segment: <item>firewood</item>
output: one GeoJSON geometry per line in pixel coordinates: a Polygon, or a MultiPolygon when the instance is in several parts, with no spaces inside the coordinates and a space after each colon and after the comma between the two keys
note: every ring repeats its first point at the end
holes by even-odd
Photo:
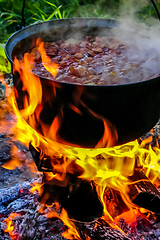
{"type": "Polygon", "coordinates": [[[88,237],[93,240],[118,240],[127,240],[131,239],[129,238],[125,235],[119,230],[117,230],[108,225],[103,219],[99,219],[94,222],[87,224],[79,224],[79,229],[83,234],[81,235],[86,236],[81,239],[89,239],[86,237],[88,237]]]}
{"type": "Polygon", "coordinates": [[[2,164],[6,162],[11,159],[11,150],[12,144],[10,140],[9,142],[9,138],[5,137],[3,136],[4,135],[0,136],[0,163],[2,164]]]}
{"type": "Polygon", "coordinates": [[[38,152],[30,143],[29,145],[29,149],[31,152],[33,158],[38,169],[38,171],[45,172],[52,172],[53,169],[50,162],[50,161],[51,160],[46,158],[44,162],[44,158],[40,160],[40,152],[38,152]]]}
{"type": "Polygon", "coordinates": [[[119,192],[115,190],[110,188],[106,188],[105,192],[104,197],[106,208],[108,212],[112,217],[112,218],[116,218],[116,217],[124,212],[129,210],[127,206],[124,202],[119,192]]]}
{"type": "Polygon", "coordinates": [[[15,184],[14,186],[3,189],[0,189],[0,205],[2,204],[6,204],[20,197],[21,196],[25,195],[27,191],[31,188],[30,184],[26,182],[26,183],[15,184]],[[23,190],[22,194],[21,191],[21,190],[23,190]]]}
{"type": "Polygon", "coordinates": [[[136,170],[135,170],[134,174],[128,178],[131,182],[131,183],[136,182],[133,184],[128,185],[129,188],[128,195],[133,203],[139,206],[140,207],[144,208],[156,213],[160,213],[160,194],[158,190],[156,188],[146,176],[142,171],[136,170]]]}
{"type": "Polygon", "coordinates": [[[103,214],[103,207],[101,202],[97,194],[95,186],[89,182],[84,180],[76,179],[76,177],[72,176],[72,180],[70,177],[70,184],[69,184],[65,187],[58,186],[54,185],[44,184],[44,190],[42,195],[38,200],[43,202],[43,197],[44,199],[47,193],[48,196],[47,203],[51,203],[55,201],[58,201],[62,207],[66,210],[70,218],[72,218],[78,221],[86,222],[90,222],[102,216],[103,214]]]}

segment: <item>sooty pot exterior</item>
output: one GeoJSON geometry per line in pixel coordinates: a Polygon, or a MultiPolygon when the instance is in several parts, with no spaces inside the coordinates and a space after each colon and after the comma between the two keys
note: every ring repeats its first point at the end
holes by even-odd
{"type": "MultiPolygon", "coordinates": [[[[109,85],[105,86],[83,85],[60,83],[48,79],[40,78],[43,93],[42,102],[43,108],[40,114],[40,123],[49,126],[51,125],[56,116],[60,116],[61,122],[58,132],[58,136],[57,140],[84,147],[95,147],[104,134],[104,122],[108,124],[109,129],[113,135],[116,128],[118,136],[118,141],[114,144],[122,144],[138,138],[147,132],[156,124],[160,117],[160,76],[142,82],[119,85],[109,85]],[[75,105],[79,112],[70,107],[75,105]],[[56,91],[56,97],[52,90],[56,91]]],[[[98,36],[96,35],[106,34],[114,28],[118,28],[118,23],[112,20],[91,18],[79,18],[75,19],[62,19],[39,23],[25,28],[17,32],[10,37],[6,44],[6,55],[13,66],[13,60],[15,56],[28,50],[35,45],[35,41],[39,36],[44,41],[55,41],[61,39],[66,39],[74,36],[79,37],[90,35],[98,36]]],[[[23,109],[23,98],[26,93],[23,89],[23,84],[18,73],[13,73],[14,85],[18,93],[16,100],[18,104],[19,109],[23,109]]],[[[41,131],[39,126],[37,130],[41,131]]]]}

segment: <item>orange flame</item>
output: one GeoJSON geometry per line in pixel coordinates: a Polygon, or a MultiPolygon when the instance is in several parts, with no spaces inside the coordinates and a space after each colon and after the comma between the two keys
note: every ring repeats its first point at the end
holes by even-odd
{"type": "Polygon", "coordinates": [[[110,147],[115,145],[118,139],[118,135],[114,127],[110,125],[112,124],[108,123],[110,122],[108,121],[103,120],[104,124],[104,134],[100,141],[99,141],[95,147],[97,148],[110,147]]]}
{"type": "MultiPolygon", "coordinates": [[[[42,86],[41,81],[38,76],[37,76],[32,73],[32,69],[34,68],[34,56],[33,52],[30,53],[24,53],[24,59],[19,61],[16,57],[14,60],[13,70],[14,74],[17,70],[20,75],[20,80],[22,80],[23,86],[22,90],[24,94],[23,95],[23,109],[21,109],[19,117],[23,117],[26,122],[35,130],[34,135],[41,129],[42,134],[46,137],[44,138],[48,143],[48,139],[60,142],[67,145],[69,144],[63,140],[59,138],[58,134],[57,134],[61,124],[61,120],[63,112],[56,116],[50,126],[47,126],[39,120],[39,115],[43,107],[42,98],[50,98],[46,96],[42,96],[42,86]]],[[[116,131],[107,120],[103,119],[92,111],[86,106],[82,102],[80,98],[83,92],[83,88],[78,87],[74,94],[75,96],[75,102],[84,106],[90,114],[101,120],[103,120],[104,124],[104,134],[101,140],[97,143],[96,148],[112,146],[116,143],[118,137],[116,131]]],[[[45,54],[44,44],[39,38],[37,41],[37,48],[40,53],[43,65],[46,69],[49,72],[55,77],[58,71],[58,67],[57,64],[53,63],[46,53],[45,54]]],[[[55,83],[54,82],[50,82],[51,85],[53,85],[53,89],[54,97],[56,97],[55,83]]],[[[78,113],[81,113],[77,106],[72,106],[71,104],[71,108],[78,113]]],[[[39,141],[39,137],[29,137],[32,142],[36,140],[35,139],[39,141]]],[[[39,144],[35,143],[33,145],[35,148],[39,146],[39,144]]],[[[18,93],[15,88],[15,94],[18,99],[18,93]]],[[[57,82],[56,86],[58,86],[57,82]]],[[[42,145],[40,148],[42,149],[42,145]]],[[[13,104],[13,98],[12,102],[13,104]]]]}
{"type": "Polygon", "coordinates": [[[28,92],[29,96],[29,100],[28,101],[25,95],[24,102],[24,108],[25,109],[21,110],[21,114],[24,118],[29,116],[32,115],[39,103],[41,103],[42,95],[42,89],[40,81],[38,77],[32,74],[32,72],[30,62],[31,64],[34,60],[33,56],[31,54],[27,53],[24,56],[24,62],[19,62],[17,58],[15,58],[13,68],[13,72],[17,71],[20,73],[22,81],[23,81],[23,90],[25,90],[28,92]],[[38,94],[35,95],[35,94],[38,90],[38,94]]]}
{"type": "Polygon", "coordinates": [[[11,213],[8,218],[3,221],[6,222],[7,226],[7,227],[4,231],[9,233],[9,237],[10,236],[12,240],[16,240],[17,239],[17,235],[19,234],[15,234],[14,231],[14,226],[12,226],[12,221],[17,217],[22,216],[19,214],[15,213],[11,213]]]}
{"type": "Polygon", "coordinates": [[[31,194],[32,192],[33,194],[36,190],[39,194],[40,195],[42,195],[43,191],[43,184],[41,184],[36,182],[30,185],[33,187],[30,189],[31,194]]]}
{"type": "Polygon", "coordinates": [[[57,73],[59,69],[58,70],[58,65],[56,63],[52,62],[50,58],[47,55],[44,48],[44,42],[41,42],[41,39],[39,38],[38,37],[37,42],[38,49],[41,55],[42,61],[43,66],[45,67],[47,71],[51,73],[54,76],[52,77],[56,77],[57,73]]]}
{"type": "Polygon", "coordinates": [[[76,229],[76,228],[72,221],[70,221],[67,213],[64,209],[62,209],[61,214],[61,218],[64,223],[68,228],[69,229],[62,234],[63,236],[64,237],[68,239],[81,239],[81,238],[77,230],[76,229]]]}
{"type": "Polygon", "coordinates": [[[117,222],[118,222],[119,219],[122,218],[126,221],[127,224],[131,224],[135,222],[136,222],[138,214],[139,215],[141,214],[135,209],[130,209],[129,211],[125,212],[118,216],[114,219],[116,223],[117,222]]]}
{"type": "Polygon", "coordinates": [[[16,156],[19,150],[18,149],[16,146],[13,146],[11,152],[11,160],[6,163],[3,165],[1,166],[4,168],[11,170],[15,169],[16,167],[20,167],[21,163],[21,162],[17,156],[16,156]]]}
{"type": "Polygon", "coordinates": [[[61,219],[63,222],[65,226],[67,226],[68,230],[67,228],[62,234],[62,236],[68,239],[76,239],[80,240],[81,238],[78,231],[75,226],[72,220],[70,219],[69,218],[67,213],[65,209],[63,209],[62,208],[61,213],[60,215],[54,211],[52,211],[49,207],[49,212],[45,215],[47,218],[51,218],[55,217],[61,219]]]}

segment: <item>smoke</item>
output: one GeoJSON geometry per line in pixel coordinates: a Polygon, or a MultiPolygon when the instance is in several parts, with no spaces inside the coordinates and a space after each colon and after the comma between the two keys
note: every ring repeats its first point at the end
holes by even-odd
{"type": "MultiPolygon", "coordinates": [[[[127,18],[134,21],[139,22],[145,22],[145,24],[149,25],[149,26],[157,24],[158,18],[156,11],[153,5],[151,0],[100,0],[94,1],[90,0],[91,4],[79,5],[77,9],[78,10],[74,13],[73,17],[92,17],[109,18],[113,18],[117,19],[121,18],[127,18]]],[[[154,1],[156,4],[158,8],[160,6],[156,3],[160,2],[155,0],[154,1]]],[[[81,2],[80,0],[78,1],[81,2]]]]}
{"type": "MultiPolygon", "coordinates": [[[[73,17],[93,17],[121,19],[128,19],[133,22],[133,21],[138,23],[143,22],[147,25],[149,26],[153,26],[158,25],[158,16],[154,7],[151,0],[100,0],[94,1],[90,0],[90,4],[80,5],[78,6],[77,10],[74,14],[73,17]]],[[[154,0],[155,3],[160,2],[155,0],[154,0]]]]}
{"type": "MultiPolygon", "coordinates": [[[[118,18],[121,19],[128,19],[129,21],[130,22],[143,23],[148,26],[153,27],[159,28],[160,30],[160,25],[157,13],[155,8],[151,0],[138,0],[140,1],[134,0],[127,0],[129,1],[122,0],[119,9],[119,13],[118,18]]],[[[157,6],[157,1],[153,0],[156,4],[157,6]]],[[[158,5],[157,8],[158,10],[158,5]]],[[[159,10],[160,12],[160,9],[159,10]]]]}
{"type": "MultiPolygon", "coordinates": [[[[109,40],[106,38],[106,43],[110,49],[110,41],[118,40],[120,45],[122,44],[126,46],[127,50],[124,55],[123,52],[118,56],[113,56],[111,60],[114,62],[115,68],[112,75],[107,68],[107,61],[103,60],[105,65],[102,70],[102,80],[112,78],[117,81],[118,76],[128,82],[140,81],[151,78],[160,74],[159,65],[160,67],[160,23],[158,19],[157,14],[151,2],[146,0],[114,0],[114,5],[112,0],[100,0],[84,6],[78,7],[74,17],[94,17],[107,18],[111,19],[116,17],[118,20],[118,27],[114,27],[111,22],[108,30],[107,24],[97,19],[83,21],[77,20],[77,22],[71,19],[64,22],[58,20],[53,23],[47,22],[41,23],[41,33],[37,36],[42,38],[43,41],[56,41],[62,39],[69,39],[70,44],[76,44],[75,40],[80,39],[88,35],[94,34],[94,36],[109,36],[109,40]],[[149,8],[152,14],[146,13],[149,8]],[[100,27],[96,30],[95,30],[97,26],[100,27]],[[138,73],[136,69],[140,70],[138,73]]],[[[34,25],[33,31],[39,32],[34,25]]],[[[29,44],[27,40],[27,49],[29,44]]]]}
{"type": "Polygon", "coordinates": [[[113,33],[116,39],[117,38],[127,46],[129,47],[127,54],[128,61],[132,63],[136,67],[125,76],[131,81],[136,81],[137,78],[139,81],[149,79],[160,75],[160,31],[160,23],[155,9],[151,2],[152,1],[141,0],[137,1],[133,0],[123,1],[119,9],[119,15],[118,19],[120,22],[119,28],[113,28],[113,33]],[[151,13],[144,14],[148,11],[151,13]]]}

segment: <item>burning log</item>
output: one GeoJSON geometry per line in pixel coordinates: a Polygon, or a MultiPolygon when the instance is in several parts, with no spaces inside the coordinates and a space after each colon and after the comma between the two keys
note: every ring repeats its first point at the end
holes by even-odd
{"type": "Polygon", "coordinates": [[[11,159],[11,152],[10,154],[11,148],[11,142],[10,144],[7,138],[7,141],[4,141],[4,139],[1,135],[0,137],[0,163],[3,163],[11,159]]]}
{"type": "Polygon", "coordinates": [[[0,189],[0,213],[5,213],[5,214],[10,212],[12,208],[14,209],[16,204],[16,208],[20,208],[26,204],[27,204],[25,200],[19,199],[26,194],[29,190],[31,187],[29,183],[20,183],[22,184],[17,184],[11,187],[6,188],[4,189],[0,189]],[[7,209],[6,207],[7,205],[7,209]]]}
{"type": "Polygon", "coordinates": [[[103,207],[98,197],[94,184],[90,184],[90,183],[84,180],[80,180],[78,179],[74,176],[70,176],[70,183],[65,187],[46,184],[44,186],[44,190],[42,196],[38,199],[43,202],[43,198],[44,200],[47,194],[48,196],[47,203],[53,203],[54,201],[58,201],[61,205],[67,212],[70,218],[76,219],[76,220],[84,222],[90,222],[103,215],[103,207]]]}
{"type": "Polygon", "coordinates": [[[26,182],[26,183],[17,184],[11,187],[6,188],[4,189],[0,189],[0,204],[5,204],[14,200],[20,196],[21,196],[25,195],[27,191],[31,188],[30,184],[26,182]]]}
{"type": "Polygon", "coordinates": [[[82,180],[80,185],[78,189],[70,195],[71,196],[64,201],[62,203],[64,207],[67,211],[69,216],[71,216],[75,219],[80,221],[87,222],[93,221],[95,219],[103,215],[103,208],[101,203],[98,197],[94,184],[90,184],[89,182],[82,180]]]}
{"type": "Polygon", "coordinates": [[[106,188],[104,196],[105,204],[107,210],[114,220],[118,215],[119,215],[129,210],[127,206],[124,202],[119,192],[115,190],[110,188],[106,188]]]}
{"type": "Polygon", "coordinates": [[[130,186],[129,184],[129,189],[128,194],[132,202],[140,207],[145,208],[153,212],[160,213],[160,194],[158,190],[156,188],[146,176],[142,171],[135,170],[134,174],[133,175],[129,177],[129,179],[131,182],[130,186]]]}
{"type": "Polygon", "coordinates": [[[29,145],[29,149],[31,152],[33,158],[38,169],[38,171],[42,171],[44,172],[49,171],[47,172],[52,172],[53,168],[50,162],[50,159],[45,159],[45,160],[44,162],[44,158],[40,160],[40,152],[38,152],[30,143],[29,145]]]}
{"type": "Polygon", "coordinates": [[[60,235],[63,231],[64,226],[61,220],[59,219],[54,218],[50,219],[40,214],[37,210],[39,206],[39,204],[36,200],[36,196],[31,194],[25,196],[27,201],[28,198],[29,207],[25,208],[22,205],[22,209],[17,210],[13,212],[8,216],[8,213],[7,216],[8,218],[4,217],[2,219],[0,215],[0,240],[13,239],[17,240],[18,239],[32,240],[49,239],[47,240],[56,239],[65,239],[60,235]]]}
{"type": "Polygon", "coordinates": [[[84,237],[81,239],[88,239],[87,237],[89,237],[89,239],[96,240],[98,239],[99,240],[127,240],[131,239],[129,238],[122,233],[122,232],[111,227],[102,219],[101,219],[96,220],[96,221],[89,224],[83,224],[78,228],[82,228],[83,233],[84,237]]]}
{"type": "MultiPolygon", "coordinates": [[[[95,185],[87,181],[79,179],[77,176],[80,174],[80,170],[77,165],[74,174],[66,173],[65,179],[61,181],[55,180],[57,179],[52,179],[48,181],[46,172],[50,172],[54,171],[49,158],[45,158],[39,159],[40,154],[30,143],[29,147],[35,162],[37,166],[39,171],[44,171],[43,182],[44,183],[43,188],[43,193],[39,200],[42,201],[46,198],[46,195],[49,195],[47,201],[47,202],[52,203],[56,201],[60,203],[63,208],[67,210],[69,216],[79,221],[88,222],[95,220],[97,218],[102,216],[103,212],[103,208],[96,191],[95,185]]],[[[75,168],[74,164],[71,168],[75,168]]]]}

